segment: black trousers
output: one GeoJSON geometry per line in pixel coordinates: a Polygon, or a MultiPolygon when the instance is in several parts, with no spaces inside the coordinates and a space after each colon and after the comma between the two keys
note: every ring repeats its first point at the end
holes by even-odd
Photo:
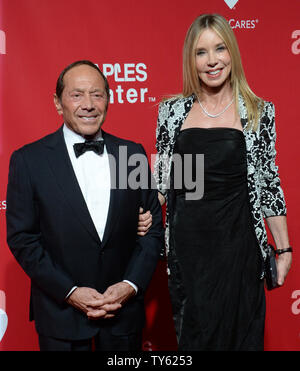
{"type": "Polygon", "coordinates": [[[81,340],[69,341],[71,340],[58,339],[49,337],[39,334],[39,341],[40,351],[93,351],[91,350],[100,351],[141,351],[142,345],[142,333],[135,334],[131,334],[127,336],[117,336],[113,335],[106,329],[101,329],[97,335],[94,338],[81,340]]]}

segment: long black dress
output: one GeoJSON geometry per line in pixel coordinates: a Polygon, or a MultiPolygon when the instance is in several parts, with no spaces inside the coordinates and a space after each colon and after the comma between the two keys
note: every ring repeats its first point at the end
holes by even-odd
{"type": "MultiPolygon", "coordinates": [[[[184,289],[187,299],[183,311],[183,319],[179,344],[179,350],[263,350],[265,310],[265,298],[263,281],[259,279],[261,263],[261,258],[250,214],[247,186],[247,167],[245,142],[243,133],[237,129],[223,128],[189,128],[179,133],[173,152],[179,154],[204,154],[204,197],[199,200],[185,200],[185,189],[175,190],[176,195],[173,224],[173,234],[174,248],[179,262],[184,289]]],[[[193,161],[193,169],[195,174],[196,161],[193,161]]]]}

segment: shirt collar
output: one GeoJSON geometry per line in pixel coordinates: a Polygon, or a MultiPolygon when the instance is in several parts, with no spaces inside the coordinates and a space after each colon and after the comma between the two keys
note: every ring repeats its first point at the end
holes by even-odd
{"type": "MultiPolygon", "coordinates": [[[[64,123],[63,128],[63,132],[65,140],[68,145],[72,145],[76,143],[81,143],[85,142],[86,139],[82,136],[72,130],[64,123]]],[[[102,131],[100,130],[96,137],[95,136],[94,140],[100,140],[103,138],[102,135],[102,131]]]]}

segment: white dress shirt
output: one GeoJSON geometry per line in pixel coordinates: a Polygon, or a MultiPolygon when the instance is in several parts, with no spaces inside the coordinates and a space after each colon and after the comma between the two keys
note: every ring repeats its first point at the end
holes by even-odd
{"type": "MultiPolygon", "coordinates": [[[[77,158],[76,158],[73,146],[76,143],[81,143],[86,142],[84,138],[71,130],[65,125],[64,125],[63,129],[65,141],[71,162],[81,190],[95,227],[100,238],[102,241],[104,233],[108,212],[110,197],[110,172],[108,155],[105,145],[103,154],[99,155],[92,151],[87,151],[77,158]]],[[[101,140],[102,136],[101,131],[95,140],[101,140]]]]}
{"type": "MultiPolygon", "coordinates": [[[[104,151],[102,155],[99,155],[92,151],[87,151],[77,158],[76,158],[73,146],[76,143],[81,143],[85,142],[85,138],[71,130],[64,123],[63,132],[65,141],[70,159],[77,179],[88,209],[95,227],[100,239],[102,241],[106,224],[110,199],[110,191],[111,187],[110,180],[110,173],[109,160],[106,147],[104,144],[104,151]]],[[[102,140],[102,133],[100,132],[94,140],[102,140]]],[[[126,282],[130,284],[135,290],[137,293],[137,287],[131,282],[124,280],[126,282]]],[[[66,298],[75,290],[76,286],[71,289],[66,298]]]]}

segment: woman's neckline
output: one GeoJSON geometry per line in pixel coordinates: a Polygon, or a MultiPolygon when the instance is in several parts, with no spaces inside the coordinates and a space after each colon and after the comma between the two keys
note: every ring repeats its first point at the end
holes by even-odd
{"type": "Polygon", "coordinates": [[[180,132],[186,131],[187,130],[196,129],[207,130],[224,129],[232,130],[237,131],[243,133],[243,131],[239,129],[226,127],[207,127],[209,128],[201,127],[191,127],[184,129],[180,130],[180,132]]]}

